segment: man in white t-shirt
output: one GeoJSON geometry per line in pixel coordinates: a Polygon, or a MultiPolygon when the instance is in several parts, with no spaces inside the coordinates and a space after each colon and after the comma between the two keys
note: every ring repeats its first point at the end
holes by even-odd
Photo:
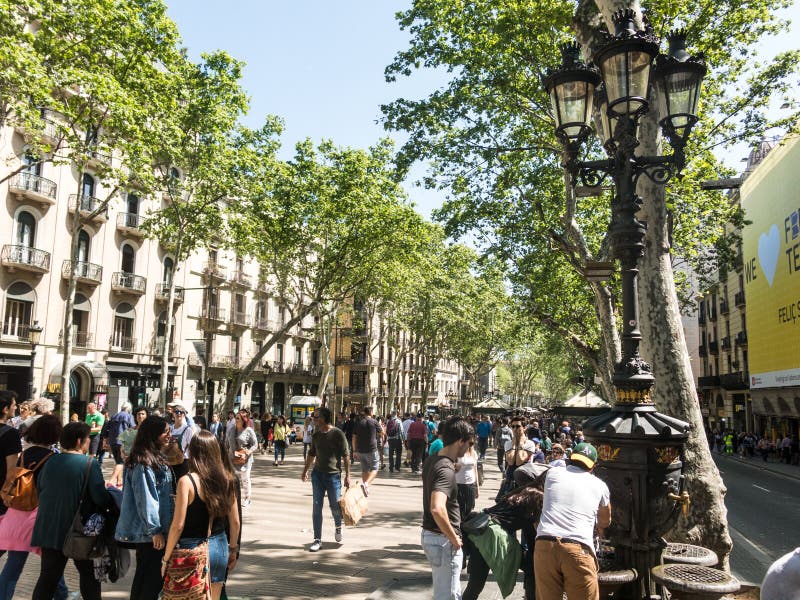
{"type": "Polygon", "coordinates": [[[544,496],[542,514],[537,531],[534,559],[537,599],[542,600],[560,600],[565,592],[569,598],[579,598],[583,600],[599,600],[599,591],[597,573],[597,563],[593,548],[594,531],[603,531],[611,522],[610,494],[607,485],[591,473],[597,461],[597,451],[591,444],[583,443],[574,448],[565,468],[550,469],[545,480],[544,496]]]}

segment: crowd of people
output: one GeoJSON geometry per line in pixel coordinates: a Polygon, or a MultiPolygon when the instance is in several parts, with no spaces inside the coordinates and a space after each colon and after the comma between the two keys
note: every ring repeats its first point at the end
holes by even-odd
{"type": "MultiPolygon", "coordinates": [[[[345,488],[351,488],[351,464],[359,471],[361,492],[369,499],[373,482],[387,466],[390,474],[405,472],[422,479],[422,549],[431,566],[434,598],[478,599],[491,569],[502,590],[513,588],[519,567],[523,565],[525,598],[598,597],[596,541],[611,521],[610,493],[606,485],[592,473],[598,458],[596,449],[569,422],[539,421],[518,414],[491,418],[487,415],[441,417],[426,413],[375,415],[370,407],[348,414],[335,415],[323,405],[297,423],[281,415],[251,415],[247,408],[213,416],[208,423],[175,401],[163,411],[123,403],[112,417],[90,402],[83,420],[74,417],[65,427],[53,413],[53,402],[44,398],[17,406],[15,393],[0,390],[0,482],[0,554],[8,555],[0,575],[0,600],[11,599],[31,552],[41,556],[33,599],[101,598],[102,583],[117,580],[132,568],[130,597],[137,599],[222,597],[227,576],[235,566],[240,552],[242,511],[250,505],[252,467],[256,453],[270,454],[273,468],[285,465],[287,446],[303,444],[302,481],[311,481],[313,538],[307,550],[318,553],[323,547],[323,507],[327,496],[337,545],[343,543],[343,517],[339,502],[345,488]],[[494,463],[501,474],[499,490],[491,489],[492,506],[476,514],[476,500],[484,493],[484,466],[494,463]],[[79,576],[79,590],[69,592],[63,575],[68,561],[72,559],[79,576]],[[469,581],[462,595],[459,576],[468,564],[469,581]],[[107,455],[114,463],[106,479],[101,465],[107,455]]],[[[708,432],[714,450],[753,457],[764,441],[746,433],[708,432]]],[[[779,457],[791,463],[794,451],[791,438],[778,440],[779,457]]]]}
{"type": "Polygon", "coordinates": [[[706,433],[710,448],[714,452],[738,457],[744,459],[760,458],[764,462],[778,462],[788,465],[800,466],[800,441],[797,435],[791,435],[787,432],[774,438],[766,435],[760,435],[747,431],[737,431],[729,429],[719,428],[713,430],[709,428],[706,433]]]}

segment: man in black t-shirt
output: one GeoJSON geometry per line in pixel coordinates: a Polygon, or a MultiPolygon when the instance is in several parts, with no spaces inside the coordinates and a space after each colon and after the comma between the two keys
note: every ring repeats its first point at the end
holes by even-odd
{"type": "MultiPolygon", "coordinates": [[[[5,391],[0,391],[0,482],[4,485],[9,473],[13,472],[15,466],[19,455],[22,450],[20,437],[17,430],[13,427],[6,424],[8,420],[15,416],[16,408],[16,394],[12,391],[5,391]]],[[[7,510],[6,506],[0,501],[0,515],[5,514],[7,510]]]]}
{"type": "Polygon", "coordinates": [[[433,571],[433,600],[448,600],[461,597],[460,578],[463,557],[460,524],[460,514],[457,497],[457,485],[455,477],[455,462],[467,452],[474,440],[474,430],[462,417],[454,416],[446,420],[438,429],[444,445],[438,454],[428,457],[423,466],[423,511],[421,543],[433,571]]]}
{"type": "Polygon", "coordinates": [[[365,496],[369,496],[369,486],[377,476],[380,465],[379,441],[382,442],[382,434],[380,425],[372,417],[372,408],[368,406],[363,409],[362,417],[355,425],[352,437],[352,442],[354,458],[361,463],[362,479],[361,486],[365,496]]]}

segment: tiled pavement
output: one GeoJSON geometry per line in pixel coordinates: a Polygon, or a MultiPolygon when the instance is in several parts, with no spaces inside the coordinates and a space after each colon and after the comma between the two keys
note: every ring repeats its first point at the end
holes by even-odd
{"type": "MultiPolygon", "coordinates": [[[[345,528],[343,545],[333,542],[333,524],[326,506],[323,530],[323,549],[316,554],[306,551],[311,541],[311,484],[301,482],[302,446],[289,447],[285,466],[273,467],[269,456],[257,456],[253,471],[253,502],[245,511],[241,559],[229,578],[228,591],[230,598],[253,599],[290,598],[297,599],[323,598],[391,600],[428,598],[430,591],[429,567],[419,544],[419,525],[421,510],[421,480],[404,469],[399,475],[382,471],[371,488],[369,513],[356,528],[345,528]]],[[[31,554],[14,598],[29,598],[39,570],[39,558],[31,554]]],[[[489,505],[499,485],[499,472],[487,461],[486,493],[478,500],[479,508],[489,505]]],[[[132,572],[120,582],[103,585],[103,597],[109,599],[128,598],[132,572]]],[[[70,590],[77,590],[77,574],[70,563],[67,570],[67,580],[70,590]]],[[[490,580],[481,598],[500,598],[499,593],[490,580]]],[[[521,583],[510,598],[522,598],[521,583]]]]}

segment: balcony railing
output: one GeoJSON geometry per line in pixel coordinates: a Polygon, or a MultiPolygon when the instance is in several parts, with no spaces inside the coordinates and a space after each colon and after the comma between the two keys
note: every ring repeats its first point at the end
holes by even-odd
{"type": "MultiPolygon", "coordinates": [[[[76,348],[87,348],[91,346],[93,341],[93,334],[85,331],[74,331],[72,337],[72,345],[76,348]]],[[[59,332],[59,346],[63,345],[63,332],[59,332]]]]}
{"type": "Polygon", "coordinates": [[[231,316],[231,323],[236,326],[246,327],[250,326],[250,319],[249,315],[245,312],[239,311],[232,311],[231,316]]]}
{"type": "Polygon", "coordinates": [[[745,307],[746,303],[744,290],[735,293],[734,300],[735,306],[739,308],[745,307]]]}
{"type": "Polygon", "coordinates": [[[26,323],[21,323],[17,321],[5,321],[3,324],[2,336],[5,341],[24,342],[29,344],[29,329],[30,325],[26,323]]]}
{"type": "Polygon", "coordinates": [[[741,390],[749,388],[749,373],[741,371],[725,374],[719,376],[721,388],[722,387],[729,390],[741,390]]]}
{"type": "Polygon", "coordinates": [[[95,167],[104,166],[110,166],[112,161],[112,156],[109,150],[102,151],[100,150],[90,150],[88,154],[88,162],[89,166],[95,167]]]}
{"type": "Polygon", "coordinates": [[[11,271],[18,268],[24,270],[40,273],[50,272],[50,260],[51,256],[49,252],[23,245],[4,245],[0,254],[0,262],[11,271]]]}
{"type": "MultiPolygon", "coordinates": [[[[158,337],[153,341],[152,346],[152,353],[159,356],[163,356],[165,341],[164,337],[158,337]]],[[[174,357],[176,354],[176,343],[170,343],[168,347],[169,357],[174,357]]]]}
{"type": "Polygon", "coordinates": [[[240,359],[237,357],[232,355],[212,354],[209,361],[208,366],[212,368],[238,368],[240,364],[240,359]]]}
{"type": "MultiPolygon", "coordinates": [[[[169,297],[169,283],[159,283],[156,287],[156,300],[160,302],[167,302],[169,297]]],[[[175,286],[173,295],[174,303],[179,304],[184,302],[184,288],[180,286],[175,286]]]]}
{"type": "Polygon", "coordinates": [[[345,394],[355,395],[366,394],[366,386],[356,386],[340,387],[336,386],[336,393],[345,394]]]}
{"type": "Polygon", "coordinates": [[[244,272],[240,270],[234,270],[231,275],[230,282],[233,284],[246,287],[250,287],[252,281],[250,276],[244,272]]]}
{"type": "Polygon", "coordinates": [[[51,205],[55,203],[57,198],[57,187],[56,183],[50,180],[34,174],[26,172],[20,172],[12,177],[9,182],[9,189],[13,195],[19,198],[23,197],[38,202],[43,205],[51,205]]]}
{"type": "Polygon", "coordinates": [[[716,341],[712,341],[714,342],[709,342],[708,346],[709,350],[709,353],[713,355],[717,355],[719,352],[718,342],[716,341]]]}
{"type": "MultiPolygon", "coordinates": [[[[96,197],[74,194],[69,195],[69,211],[73,213],[79,212],[83,217],[93,213],[101,206],[102,201],[96,197]]],[[[107,205],[105,209],[96,214],[92,219],[98,221],[105,221],[107,218],[107,205]]]]}
{"type": "Polygon", "coordinates": [[[112,290],[116,292],[122,292],[140,295],[144,294],[146,290],[146,279],[145,277],[125,272],[115,272],[112,276],[112,290]]]}
{"type": "Polygon", "coordinates": [[[118,213],[117,216],[116,223],[117,229],[125,233],[136,236],[144,236],[144,231],[140,228],[145,219],[145,216],[134,213],[118,213]]]}
{"type": "Polygon", "coordinates": [[[205,321],[218,323],[226,320],[226,313],[225,309],[217,307],[205,307],[202,312],[201,316],[205,321]]]}
{"type": "Polygon", "coordinates": [[[222,280],[226,279],[226,269],[218,263],[214,261],[208,261],[204,267],[203,273],[209,277],[222,280]]]}
{"type": "Polygon", "coordinates": [[[737,346],[747,346],[748,342],[747,341],[747,335],[746,331],[741,331],[736,334],[735,338],[735,342],[737,346]]]}
{"type": "Polygon", "coordinates": [[[721,300],[719,304],[719,312],[723,315],[728,315],[730,311],[729,310],[729,305],[727,300],[721,300]]]}
{"type": "Polygon", "coordinates": [[[254,316],[252,319],[252,325],[256,330],[266,331],[270,329],[270,322],[267,318],[258,316],[254,316]]]}
{"type": "Polygon", "coordinates": [[[109,342],[110,344],[110,351],[114,352],[133,353],[136,346],[136,338],[123,336],[112,335],[109,342]]]}
{"type": "Polygon", "coordinates": [[[42,127],[37,128],[36,130],[30,129],[22,125],[17,125],[15,128],[25,137],[26,141],[29,141],[36,138],[41,138],[43,141],[51,143],[58,141],[60,135],[57,124],[54,120],[44,117],[42,120],[42,127]]]}
{"type": "MultiPolygon", "coordinates": [[[[76,261],[74,271],[78,282],[89,285],[97,285],[101,283],[102,279],[103,268],[101,265],[84,261],[76,261]]],[[[62,264],[62,278],[68,280],[71,276],[73,272],[73,261],[69,260],[64,260],[62,264]]]]}
{"type": "Polygon", "coordinates": [[[720,341],[722,350],[730,350],[731,348],[731,341],[730,336],[724,336],[720,341]]]}

